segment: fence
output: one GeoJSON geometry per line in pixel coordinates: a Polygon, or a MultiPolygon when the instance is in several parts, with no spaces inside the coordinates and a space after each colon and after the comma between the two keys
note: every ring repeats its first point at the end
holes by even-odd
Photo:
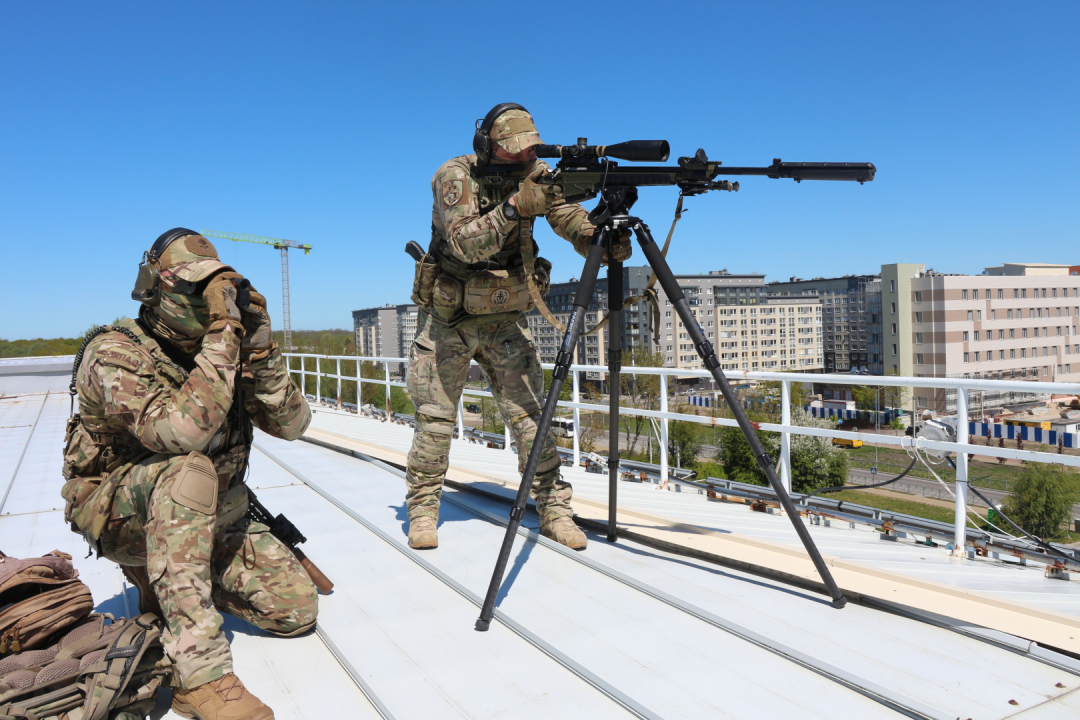
{"type": "MultiPolygon", "coordinates": [[[[724,374],[732,381],[777,381],[781,387],[781,423],[758,423],[759,430],[781,433],[779,472],[781,483],[790,491],[791,483],[790,434],[869,441],[905,449],[933,449],[956,453],[955,552],[964,553],[968,487],[968,453],[1031,462],[1055,463],[1080,468],[1080,456],[1049,453],[1018,449],[971,445],[968,441],[972,430],[970,423],[960,423],[955,442],[932,441],[917,437],[882,435],[874,433],[795,426],[791,424],[791,383],[869,384],[867,376],[766,372],[728,371],[724,374]]],[[[390,363],[403,367],[408,361],[404,358],[342,356],[286,353],[286,365],[290,373],[300,374],[302,383],[310,373],[302,359],[299,368],[291,368],[292,358],[315,358],[316,396],[320,397],[323,377],[336,383],[336,397],[341,397],[341,382],[357,382],[357,398],[362,397],[362,384],[371,383],[384,386],[386,402],[389,408],[391,386],[404,387],[404,382],[391,380],[390,363]],[[360,362],[382,363],[384,378],[362,378],[360,362]],[[356,363],[355,376],[342,376],[341,361],[356,363]],[[322,361],[334,363],[336,373],[322,372],[322,361]]],[[[669,475],[668,440],[668,423],[673,420],[716,426],[737,427],[736,420],[669,412],[668,380],[672,377],[712,378],[708,371],[700,370],[628,366],[621,369],[623,375],[656,375],[659,379],[660,410],[620,406],[620,414],[656,419],[659,431],[660,470],[663,477],[669,475]]],[[[968,400],[970,392],[1031,392],[1030,382],[1021,380],[989,380],[983,379],[874,376],[872,382],[875,386],[937,388],[955,391],[959,417],[968,417],[968,400]]],[[[598,373],[597,365],[571,365],[572,398],[568,401],[559,401],[558,406],[572,410],[574,419],[573,456],[575,466],[580,463],[580,411],[607,413],[609,406],[581,402],[580,373],[598,373]]],[[[1080,395],[1080,383],[1048,383],[1039,383],[1040,392],[1068,395],[1080,395]]],[[[464,396],[459,403],[458,418],[459,437],[464,437],[464,396]]],[[[466,388],[463,394],[477,397],[492,397],[490,392],[466,388]]],[[[506,449],[511,445],[507,428],[506,449]]],[[[552,364],[543,364],[544,369],[554,369],[552,364]]]]}
{"type": "Polygon", "coordinates": [[[885,426],[904,412],[899,409],[888,409],[879,411],[867,410],[851,410],[811,406],[807,405],[805,409],[815,418],[833,418],[839,420],[858,420],[870,423],[877,422],[881,425],[885,426]]]}
{"type": "Polygon", "coordinates": [[[1026,426],[1021,426],[999,423],[969,422],[969,434],[981,437],[1003,438],[1007,440],[1013,440],[1019,438],[1025,441],[1056,446],[1060,441],[1065,448],[1080,448],[1080,433],[1071,433],[1026,426]]]}

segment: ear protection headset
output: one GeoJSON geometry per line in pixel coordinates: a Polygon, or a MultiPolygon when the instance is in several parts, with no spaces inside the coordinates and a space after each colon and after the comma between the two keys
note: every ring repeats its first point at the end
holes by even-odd
{"type": "Polygon", "coordinates": [[[476,129],[473,141],[473,149],[477,156],[477,162],[478,168],[487,165],[490,161],[492,152],[490,134],[491,130],[496,119],[505,112],[512,110],[519,110],[529,112],[522,106],[515,103],[503,103],[493,107],[484,118],[476,121],[476,129]]]}
{"type": "Polygon", "coordinates": [[[169,230],[158,237],[149,251],[145,253],[139,267],[137,279],[131,295],[133,300],[136,300],[149,307],[155,307],[160,304],[161,298],[159,260],[168,247],[179,238],[190,235],[197,235],[198,233],[189,229],[179,227],[169,230]]]}

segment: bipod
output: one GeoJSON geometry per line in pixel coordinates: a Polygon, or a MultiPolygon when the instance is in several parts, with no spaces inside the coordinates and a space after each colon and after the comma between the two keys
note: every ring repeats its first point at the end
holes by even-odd
{"type": "MultiPolygon", "coordinates": [[[[482,610],[474,627],[482,632],[489,629],[497,596],[517,531],[524,516],[530,490],[563,384],[567,376],[606,249],[627,230],[633,230],[649,264],[683,324],[704,364],[721,390],[760,467],[770,482],[829,593],[834,607],[843,608],[847,601],[837,585],[776,472],[770,459],[720,366],[712,345],[705,337],[661,251],[648,228],[640,219],[626,214],[638,196],[635,188],[605,189],[598,205],[590,214],[590,219],[597,227],[584,264],[566,331],[556,359],[552,382],[529,454],[482,610]]],[[[609,518],[607,539],[614,542],[618,473],[618,401],[621,364],[621,323],[616,315],[610,321],[608,367],[611,423],[609,429],[609,518]]],[[[622,264],[613,260],[609,265],[609,311],[620,312],[622,300],[622,264]]]]}

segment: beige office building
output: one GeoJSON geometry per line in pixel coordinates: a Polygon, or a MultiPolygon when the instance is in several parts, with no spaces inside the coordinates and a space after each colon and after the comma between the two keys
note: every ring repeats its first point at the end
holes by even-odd
{"type": "MultiPolygon", "coordinates": [[[[1067,265],[1011,263],[988,269],[982,276],[948,275],[925,270],[921,265],[882,265],[883,315],[886,346],[886,366],[906,376],[1018,379],[1036,382],[1080,382],[1080,277],[1067,265]]],[[[915,407],[946,413],[955,412],[955,394],[938,389],[915,389],[915,407]]],[[[1017,393],[985,394],[975,398],[990,410],[1027,399],[1017,393]]],[[[1031,400],[1040,395],[1033,387],[1031,400]]]]}

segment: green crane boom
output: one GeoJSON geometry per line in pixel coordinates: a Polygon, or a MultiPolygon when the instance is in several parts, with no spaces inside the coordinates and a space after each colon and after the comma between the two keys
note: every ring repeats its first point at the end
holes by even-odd
{"type": "Polygon", "coordinates": [[[291,342],[291,313],[288,253],[288,248],[302,249],[305,255],[309,254],[313,246],[284,239],[244,234],[220,232],[202,229],[200,233],[205,237],[212,237],[236,241],[268,245],[280,250],[282,266],[283,326],[284,346],[285,351],[294,349],[291,342]]]}

